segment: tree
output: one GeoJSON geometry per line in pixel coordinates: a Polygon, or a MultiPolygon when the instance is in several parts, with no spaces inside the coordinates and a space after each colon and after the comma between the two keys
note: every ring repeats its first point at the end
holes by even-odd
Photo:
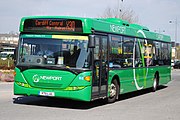
{"type": "Polygon", "coordinates": [[[128,8],[130,9],[125,8],[119,9],[119,7],[117,8],[113,8],[107,7],[102,15],[99,16],[102,18],[119,18],[125,20],[126,20],[130,23],[137,23],[138,22],[138,18],[135,14],[135,13],[132,9],[128,8]]]}

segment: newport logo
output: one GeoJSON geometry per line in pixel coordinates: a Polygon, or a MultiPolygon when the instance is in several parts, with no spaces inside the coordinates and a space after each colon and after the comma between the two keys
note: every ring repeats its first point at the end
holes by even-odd
{"type": "Polygon", "coordinates": [[[32,78],[34,82],[39,82],[41,80],[57,80],[57,81],[62,79],[62,77],[55,76],[51,76],[37,75],[37,74],[32,77],[32,78]]]}
{"type": "Polygon", "coordinates": [[[124,33],[126,32],[126,27],[115,25],[110,25],[110,31],[123,34],[124,33]]]}
{"type": "Polygon", "coordinates": [[[35,82],[39,82],[39,78],[40,79],[38,75],[37,74],[33,76],[34,83],[35,82]]]}

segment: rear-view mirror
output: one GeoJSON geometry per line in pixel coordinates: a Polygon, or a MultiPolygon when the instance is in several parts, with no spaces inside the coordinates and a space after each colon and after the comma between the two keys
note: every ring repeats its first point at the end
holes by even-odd
{"type": "Polygon", "coordinates": [[[88,46],[90,48],[95,48],[95,35],[89,35],[89,39],[88,46]]]}

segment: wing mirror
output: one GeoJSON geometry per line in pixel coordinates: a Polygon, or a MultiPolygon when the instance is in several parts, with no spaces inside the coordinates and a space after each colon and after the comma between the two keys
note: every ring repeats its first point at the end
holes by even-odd
{"type": "Polygon", "coordinates": [[[89,39],[88,46],[90,48],[95,48],[95,35],[89,35],[89,39]]]}

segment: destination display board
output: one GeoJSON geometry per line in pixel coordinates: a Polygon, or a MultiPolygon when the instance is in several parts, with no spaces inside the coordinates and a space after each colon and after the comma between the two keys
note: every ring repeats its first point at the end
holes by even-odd
{"type": "Polygon", "coordinates": [[[82,29],[82,22],[81,20],[65,19],[26,19],[24,23],[24,32],[33,32],[31,31],[36,32],[80,32],[84,31],[82,29]]]}

